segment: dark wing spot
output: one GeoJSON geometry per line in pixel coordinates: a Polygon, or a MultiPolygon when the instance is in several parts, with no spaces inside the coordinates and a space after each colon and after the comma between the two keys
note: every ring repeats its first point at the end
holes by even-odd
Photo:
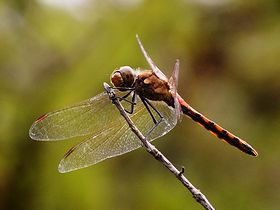
{"type": "Polygon", "coordinates": [[[35,123],[41,122],[43,120],[49,115],[47,114],[45,114],[43,115],[36,120],[35,123]]]}
{"type": "Polygon", "coordinates": [[[71,154],[72,154],[75,149],[75,147],[73,147],[69,150],[68,151],[64,156],[64,158],[66,158],[71,154]]]}

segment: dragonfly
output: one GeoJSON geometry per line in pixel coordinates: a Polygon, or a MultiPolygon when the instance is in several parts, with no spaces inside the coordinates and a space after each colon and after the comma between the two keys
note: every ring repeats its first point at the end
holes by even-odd
{"type": "MultiPolygon", "coordinates": [[[[245,141],[225,129],[213,121],[204,116],[193,108],[177,93],[179,70],[179,59],[175,63],[172,75],[169,79],[164,74],[157,66],[145,50],[137,34],[136,38],[142,53],[151,69],[149,70],[134,69],[128,66],[124,66],[114,70],[111,76],[112,87],[116,93],[118,99],[123,105],[127,113],[137,128],[144,134],[148,141],[152,141],[161,137],[173,129],[183,114],[187,116],[209,131],[220,139],[248,154],[254,156],[258,155],[257,151],[245,141]]],[[[70,139],[77,137],[83,138],[83,140],[68,151],[60,162],[58,168],[59,172],[64,173],[93,165],[106,159],[126,153],[141,147],[141,142],[138,138],[132,131],[108,96],[106,90],[104,92],[89,99],[63,109],[45,114],[37,119],[32,125],[28,133],[33,140],[42,141],[54,141],[70,139]]]]}

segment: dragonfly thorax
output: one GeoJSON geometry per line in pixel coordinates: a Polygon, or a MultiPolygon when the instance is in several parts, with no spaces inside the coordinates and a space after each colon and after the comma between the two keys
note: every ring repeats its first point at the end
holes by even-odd
{"type": "Polygon", "coordinates": [[[112,73],[111,78],[111,82],[114,86],[119,88],[124,87],[132,87],[135,81],[135,77],[134,71],[131,67],[127,66],[124,66],[117,69],[112,73]]]}
{"type": "Polygon", "coordinates": [[[135,92],[139,95],[150,100],[157,101],[163,101],[167,103],[170,106],[174,107],[174,101],[171,90],[170,89],[169,83],[164,80],[160,79],[152,70],[145,70],[137,75],[137,80],[136,78],[134,86],[135,88],[135,92]]]}

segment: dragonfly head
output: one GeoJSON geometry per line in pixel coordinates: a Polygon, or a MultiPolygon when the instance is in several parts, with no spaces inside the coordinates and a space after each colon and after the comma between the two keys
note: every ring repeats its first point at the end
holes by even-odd
{"type": "Polygon", "coordinates": [[[114,71],[111,76],[111,83],[116,87],[132,87],[134,83],[135,79],[135,76],[134,71],[131,67],[127,66],[123,66],[118,69],[114,70],[114,71]]]}

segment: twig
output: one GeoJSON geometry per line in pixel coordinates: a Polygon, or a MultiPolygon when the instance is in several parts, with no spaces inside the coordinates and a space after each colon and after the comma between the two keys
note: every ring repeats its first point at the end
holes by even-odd
{"type": "Polygon", "coordinates": [[[120,114],[124,117],[132,131],[134,132],[141,141],[143,145],[147,152],[151,154],[154,158],[161,162],[165,167],[169,169],[170,172],[174,174],[177,178],[192,194],[196,201],[202,205],[205,209],[210,210],[214,210],[214,208],[203,194],[191,184],[191,182],[183,175],[184,171],[183,167],[180,172],[160,151],[153,145],[148,141],[147,141],[145,137],[139,130],[128,116],[125,111],[119,100],[116,96],[112,88],[106,83],[104,83],[104,87],[109,97],[113,104],[117,107],[120,112],[120,114]]]}

